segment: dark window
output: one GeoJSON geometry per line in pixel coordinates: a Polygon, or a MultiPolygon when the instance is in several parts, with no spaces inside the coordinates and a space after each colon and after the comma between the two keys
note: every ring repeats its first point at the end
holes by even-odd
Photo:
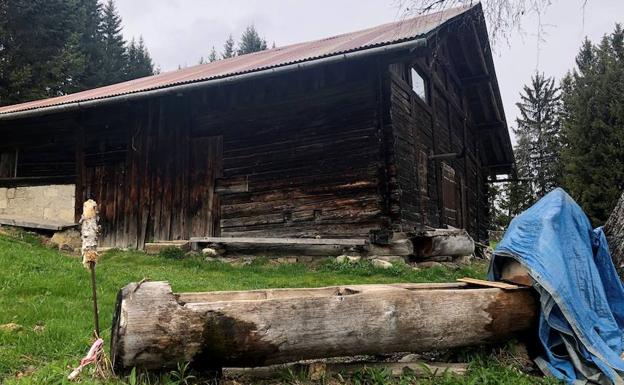
{"type": "Polygon", "coordinates": [[[423,101],[427,102],[427,85],[425,80],[423,76],[421,76],[419,72],[413,68],[411,70],[411,79],[412,89],[423,101]]]}
{"type": "Polygon", "coordinates": [[[0,178],[13,178],[17,176],[16,174],[17,168],[16,169],[17,157],[18,153],[16,149],[2,149],[0,152],[0,178]]]}

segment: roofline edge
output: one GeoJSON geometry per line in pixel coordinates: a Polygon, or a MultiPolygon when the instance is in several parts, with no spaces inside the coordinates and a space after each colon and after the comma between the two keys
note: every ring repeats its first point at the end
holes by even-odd
{"type": "Polygon", "coordinates": [[[179,85],[148,90],[102,98],[38,108],[12,112],[0,113],[0,121],[8,121],[57,113],[74,111],[120,102],[127,102],[143,98],[190,91],[196,89],[241,81],[261,76],[283,73],[328,64],[380,54],[389,53],[406,49],[413,50],[427,46],[427,37],[421,37],[398,43],[379,46],[325,57],[258,70],[241,74],[212,79],[208,79],[179,85]]]}

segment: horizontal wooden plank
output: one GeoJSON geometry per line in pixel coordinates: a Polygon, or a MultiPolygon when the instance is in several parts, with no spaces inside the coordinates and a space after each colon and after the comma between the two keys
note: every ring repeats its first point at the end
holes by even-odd
{"type": "Polygon", "coordinates": [[[40,176],[26,177],[4,178],[0,178],[0,187],[8,187],[31,186],[47,185],[56,184],[74,184],[76,180],[76,175],[62,175],[60,176],[40,176]]]}
{"type": "Polygon", "coordinates": [[[520,288],[519,286],[502,282],[490,281],[483,280],[470,278],[461,278],[456,281],[470,284],[479,286],[496,288],[505,289],[516,289],[520,288]]]}
{"type": "Polygon", "coordinates": [[[327,239],[305,238],[270,238],[234,237],[193,237],[189,239],[191,243],[235,243],[275,245],[330,245],[353,246],[364,246],[368,244],[368,239],[327,239]]]}
{"type": "Polygon", "coordinates": [[[367,368],[373,368],[379,370],[387,370],[393,377],[398,377],[408,373],[414,376],[428,378],[432,376],[443,376],[447,373],[451,373],[455,375],[464,375],[469,365],[465,363],[447,363],[418,361],[408,362],[377,362],[357,361],[355,362],[334,362],[322,363],[318,362],[294,363],[285,364],[261,367],[243,368],[223,368],[223,376],[227,379],[251,379],[255,380],[262,379],[271,379],[284,373],[285,371],[290,370],[296,373],[309,373],[316,364],[324,367],[324,370],[332,373],[353,374],[360,372],[367,368]]]}
{"type": "Polygon", "coordinates": [[[59,231],[71,227],[77,226],[77,223],[71,223],[56,221],[40,219],[14,218],[8,217],[0,217],[0,225],[4,225],[27,228],[34,229],[50,230],[59,231]]]}

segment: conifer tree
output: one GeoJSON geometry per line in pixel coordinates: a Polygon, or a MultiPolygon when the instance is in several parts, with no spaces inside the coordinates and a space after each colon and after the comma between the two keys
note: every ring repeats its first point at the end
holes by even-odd
{"type": "Polygon", "coordinates": [[[125,75],[125,79],[129,80],[152,75],[154,74],[154,68],[152,60],[149,53],[146,48],[142,37],[140,37],[137,43],[133,38],[127,48],[127,56],[125,75]]]}
{"type": "Polygon", "coordinates": [[[217,60],[218,60],[217,53],[214,46],[213,46],[210,53],[208,57],[208,62],[213,62],[217,60]]]}
{"type": "Polygon", "coordinates": [[[153,70],[148,52],[143,41],[125,46],[121,33],[121,19],[117,14],[112,0],[103,7],[95,0],[0,0],[0,105],[10,104],[65,94],[150,74],[153,70]],[[133,61],[125,60],[132,55],[133,61]]]}
{"type": "Polygon", "coordinates": [[[122,21],[117,11],[113,0],[108,0],[103,9],[101,27],[104,52],[104,56],[102,64],[102,85],[111,84],[125,80],[125,76],[124,72],[127,58],[126,53],[126,44],[121,33],[122,29],[121,23],[122,21]]]}
{"type": "Polygon", "coordinates": [[[224,46],[222,54],[221,54],[223,59],[225,59],[233,57],[236,55],[235,48],[235,43],[232,35],[230,34],[228,38],[224,44],[224,46]]]}
{"type": "Polygon", "coordinates": [[[514,131],[517,138],[517,143],[515,147],[516,161],[519,177],[530,180],[528,192],[534,198],[540,198],[559,185],[562,175],[560,156],[561,146],[560,123],[560,95],[553,78],[547,78],[542,74],[536,73],[532,76],[530,85],[525,85],[520,95],[520,101],[516,104],[520,111],[520,116],[516,119],[517,127],[514,131]]]}
{"type": "Polygon", "coordinates": [[[583,208],[595,225],[603,225],[624,187],[624,107],[624,34],[621,26],[617,25],[613,33],[605,36],[597,46],[586,39],[583,44],[576,59],[576,67],[562,80],[563,98],[563,112],[562,130],[565,140],[562,156],[565,172],[565,187],[583,208]]]}
{"type": "Polygon", "coordinates": [[[81,74],[77,75],[80,89],[94,88],[101,85],[103,81],[102,64],[104,57],[104,49],[101,26],[102,22],[102,6],[98,0],[80,0],[81,7],[76,11],[81,13],[81,23],[78,27],[80,36],[80,50],[84,58],[84,67],[81,74]]]}
{"type": "Polygon", "coordinates": [[[80,73],[84,65],[84,59],[79,51],[79,41],[76,27],[79,23],[79,15],[76,11],[74,3],[63,0],[11,0],[0,2],[0,95],[0,104],[5,105],[36,99],[60,95],[78,89],[76,74],[80,73]]]}
{"type": "Polygon", "coordinates": [[[255,52],[261,51],[267,49],[267,45],[266,40],[261,38],[253,25],[251,25],[246,28],[239,41],[237,55],[242,55],[255,52]]]}

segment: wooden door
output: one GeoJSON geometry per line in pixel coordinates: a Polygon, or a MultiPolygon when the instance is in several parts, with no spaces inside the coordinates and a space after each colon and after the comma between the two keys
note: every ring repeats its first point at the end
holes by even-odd
{"type": "Polygon", "coordinates": [[[190,218],[188,234],[192,237],[218,236],[220,232],[220,206],[219,197],[216,191],[216,180],[222,176],[223,136],[209,137],[191,139],[189,190],[189,214],[190,218]]]}
{"type": "Polygon", "coordinates": [[[449,225],[456,227],[458,226],[457,219],[458,213],[457,194],[457,190],[455,176],[455,169],[443,162],[441,163],[442,173],[442,191],[443,213],[443,223],[449,225]]]}

